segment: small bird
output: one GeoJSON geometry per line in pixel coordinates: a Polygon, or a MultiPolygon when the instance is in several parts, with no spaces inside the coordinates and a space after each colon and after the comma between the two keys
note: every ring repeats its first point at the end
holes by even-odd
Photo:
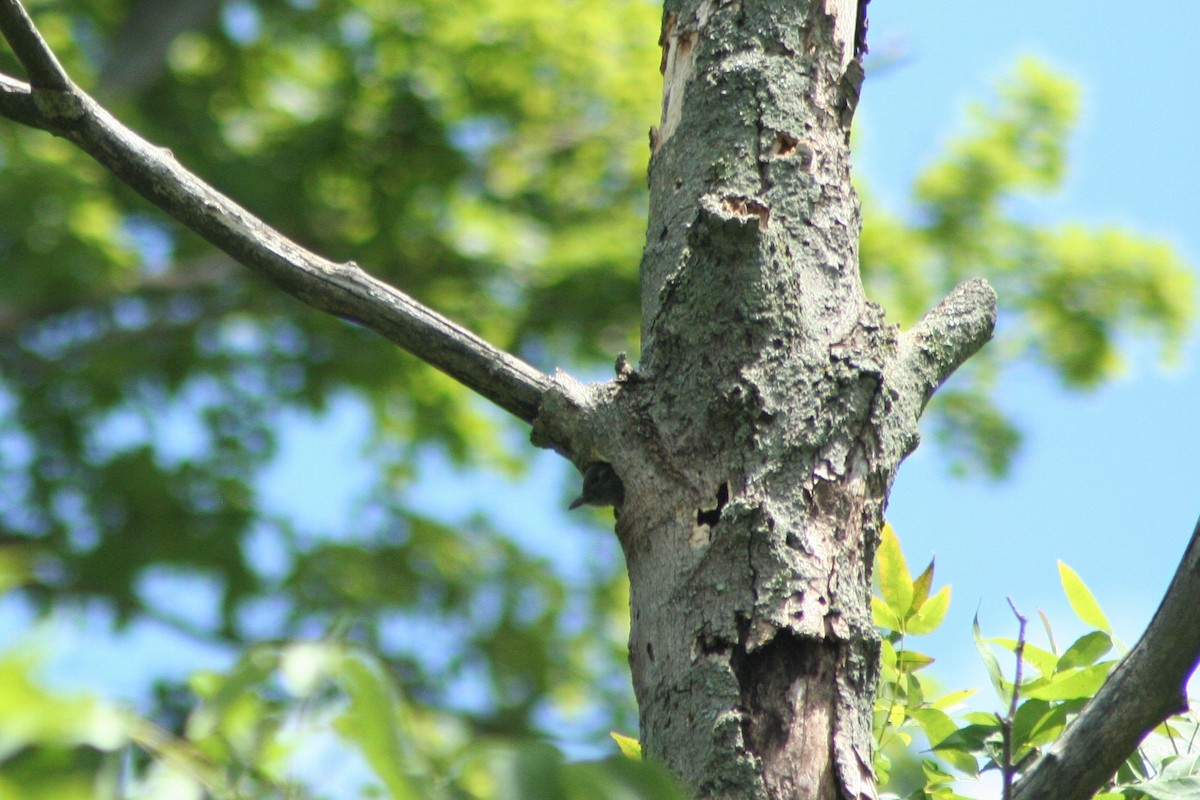
{"type": "Polygon", "coordinates": [[[602,506],[619,506],[624,500],[624,486],[609,462],[591,462],[583,469],[583,483],[581,495],[569,505],[569,509],[573,510],[583,505],[602,506]]]}

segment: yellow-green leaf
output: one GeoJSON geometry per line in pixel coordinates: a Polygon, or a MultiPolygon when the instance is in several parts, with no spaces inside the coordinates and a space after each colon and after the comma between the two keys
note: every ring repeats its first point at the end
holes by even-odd
{"type": "Polygon", "coordinates": [[[1112,628],[1106,616],[1088,588],[1076,572],[1060,560],[1057,562],[1061,581],[1064,591],[1073,610],[1083,622],[1107,633],[1112,634],[1112,628]]]}
{"type": "Polygon", "coordinates": [[[1043,683],[1040,680],[1035,688],[1022,689],[1022,697],[1026,699],[1059,700],[1079,699],[1093,697],[1104,682],[1113,666],[1113,662],[1105,662],[1084,668],[1059,673],[1043,683]]]}
{"type": "Polygon", "coordinates": [[[902,632],[902,623],[885,601],[881,598],[877,596],[873,596],[871,602],[874,624],[878,627],[893,631],[902,632]]]}
{"type": "Polygon", "coordinates": [[[930,707],[937,709],[944,710],[951,708],[966,700],[978,692],[978,689],[968,689],[950,693],[934,700],[930,703],[930,707]]]}
{"type": "Polygon", "coordinates": [[[935,566],[935,559],[931,559],[929,565],[912,583],[913,595],[911,606],[914,612],[919,611],[928,598],[931,589],[935,566]]]}
{"type": "Polygon", "coordinates": [[[347,708],[334,722],[335,729],[356,746],[376,776],[380,778],[393,799],[400,800],[417,800],[423,795],[405,769],[411,758],[401,730],[400,717],[404,712],[403,703],[385,672],[375,660],[358,654],[346,656],[336,674],[349,699],[347,708]]]}
{"type": "Polygon", "coordinates": [[[913,635],[923,635],[931,633],[938,628],[943,620],[948,609],[952,588],[948,585],[943,587],[925,602],[920,607],[905,623],[905,633],[913,635]]]}
{"type": "Polygon", "coordinates": [[[913,583],[898,539],[890,524],[885,522],[883,527],[880,544],[876,556],[877,573],[882,597],[897,618],[901,620],[906,618],[912,605],[913,595],[913,583]]]}
{"type": "Polygon", "coordinates": [[[610,736],[617,745],[622,755],[629,759],[638,760],[642,760],[642,752],[640,743],[637,739],[615,732],[610,732],[610,736]]]}
{"type": "Polygon", "coordinates": [[[921,669],[933,663],[934,659],[932,657],[913,651],[905,650],[898,653],[898,662],[902,671],[911,672],[921,669]]]}

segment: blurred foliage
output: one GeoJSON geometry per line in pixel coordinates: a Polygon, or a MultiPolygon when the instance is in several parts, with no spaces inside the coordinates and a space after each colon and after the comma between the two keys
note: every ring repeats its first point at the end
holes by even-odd
{"type": "MultiPolygon", "coordinates": [[[[336,631],[386,657],[415,701],[443,707],[465,682],[485,696],[463,714],[482,733],[527,736],[554,720],[584,720],[576,736],[598,741],[612,727],[635,728],[624,661],[627,600],[617,549],[606,542],[571,592],[565,575],[483,519],[449,526],[402,506],[421,448],[437,447],[454,461],[516,471],[525,453],[510,446],[507,422],[444,376],[347,323],[309,312],[166,220],[60,139],[0,124],[0,255],[16,268],[0,274],[0,545],[32,547],[33,572],[22,593],[42,610],[102,600],[126,622],[142,614],[236,648],[252,639],[336,631]],[[378,479],[344,529],[322,531],[263,511],[256,478],[273,457],[283,409],[322,414],[333,399],[348,395],[371,415],[370,463],[378,479]],[[199,628],[162,597],[181,585],[221,596],[215,624],[199,628]],[[425,631],[436,631],[443,651],[430,651],[425,631]]],[[[548,369],[567,357],[592,361],[633,346],[644,204],[645,121],[653,113],[657,11],[645,3],[526,4],[489,0],[464,4],[325,1],[264,3],[185,0],[175,3],[81,0],[30,4],[30,11],[69,69],[120,117],[247,206],[311,248],[338,259],[353,259],[449,316],[548,369]]],[[[0,69],[21,74],[8,52],[2,52],[0,69]]]]}
{"type": "MultiPolygon", "coordinates": [[[[949,606],[950,586],[933,591],[934,562],[913,579],[894,531],[886,524],[876,558],[877,593],[872,599],[873,618],[883,634],[880,683],[875,704],[874,729],[876,737],[875,767],[884,800],[968,800],[956,791],[957,786],[990,770],[1016,781],[1059,736],[1100,688],[1127,649],[1114,637],[1107,617],[1081,577],[1063,562],[1058,563],[1061,586],[1075,615],[1089,629],[1060,652],[1049,620],[1039,611],[1049,647],[1038,647],[1028,640],[1025,620],[1020,618],[1017,638],[984,637],[977,617],[973,627],[975,641],[996,696],[996,711],[967,710],[975,688],[941,694],[925,671],[935,660],[911,648],[910,637],[928,635],[940,627],[949,606]],[[1019,662],[1012,679],[1006,677],[995,648],[1019,662]]],[[[1165,800],[1195,796],[1200,758],[1199,727],[1195,707],[1157,727],[1130,755],[1095,800],[1140,800],[1147,797],[1165,800]]]]}
{"type": "Polygon", "coordinates": [[[1019,443],[1019,433],[991,398],[1002,368],[1023,361],[1045,368],[1069,388],[1091,388],[1121,372],[1121,348],[1136,334],[1158,343],[1165,358],[1177,355],[1195,313],[1195,275],[1167,243],[1112,227],[1093,229],[1072,222],[1049,227],[1028,212],[1031,202],[1060,188],[1065,180],[1068,139],[1077,117],[1077,90],[1072,82],[1027,59],[1001,84],[998,104],[972,107],[970,131],[950,143],[946,154],[919,174],[913,189],[913,215],[906,219],[880,207],[865,188],[861,262],[868,293],[904,326],[912,323],[962,279],[985,276],[1000,294],[1000,316],[994,342],[977,354],[933,402],[930,416],[938,442],[946,448],[957,469],[1003,475],[1019,443]]]}
{"type": "MultiPolygon", "coordinates": [[[[467,738],[555,736],[596,746],[610,730],[637,730],[624,662],[628,596],[613,542],[579,538],[568,546],[588,549],[587,570],[570,574],[529,550],[520,534],[482,520],[430,519],[404,502],[421,454],[437,449],[457,465],[519,471],[529,452],[511,444],[513,427],[451,381],[349,324],[308,311],[167,221],[65,142],[10,124],[0,124],[0,289],[0,556],[23,566],[19,600],[41,611],[103,605],[122,623],[148,618],[255,659],[250,641],[330,637],[395,678],[413,715],[433,714],[467,738]],[[371,449],[362,455],[378,480],[343,527],[314,531],[303,519],[264,512],[258,477],[276,454],[284,412],[320,414],[346,396],[368,409],[371,449]],[[190,621],[170,598],[179,590],[219,596],[212,621],[190,621]]],[[[72,74],[123,120],[282,231],[331,258],[354,262],[545,370],[565,362],[590,370],[637,346],[638,267],[644,227],[646,130],[658,117],[658,9],[643,0],[550,3],[359,0],[34,0],[28,8],[72,74]]],[[[1003,306],[997,340],[937,397],[928,414],[940,440],[959,466],[1000,475],[1008,465],[1019,436],[991,396],[1001,370],[1020,359],[1042,366],[1071,386],[1089,387],[1115,374],[1130,333],[1176,347],[1191,316],[1191,278],[1170,249],[1124,231],[1040,226],[1023,218],[1017,201],[1060,185],[1075,102],[1071,84],[1027,63],[1003,86],[999,103],[976,109],[971,129],[917,180],[909,215],[880,208],[866,189],[862,257],[868,292],[907,325],[960,279],[984,274],[998,286],[1003,306]]],[[[264,690],[221,711],[243,720],[222,745],[188,732],[201,763],[245,764],[237,780],[265,787],[274,758],[297,695],[264,690]]],[[[274,666],[250,674],[242,665],[226,676],[162,690],[149,716],[177,737],[230,680],[269,683],[274,666]]],[[[7,752],[4,770],[17,769],[11,753],[58,760],[67,798],[75,762],[145,777],[145,761],[109,762],[114,743],[45,744],[7,752]]],[[[21,74],[11,55],[0,47],[0,71],[21,74]]],[[[360,743],[365,761],[377,765],[377,744],[360,743]]],[[[394,792],[407,778],[377,775],[394,792]]],[[[354,688],[332,679],[352,704],[354,688]]]]}
{"type": "Polygon", "coordinates": [[[399,693],[386,665],[371,653],[332,640],[253,646],[228,671],[195,673],[188,688],[194,699],[187,711],[164,724],[135,716],[96,699],[48,692],[30,680],[37,667],[15,652],[0,655],[0,791],[7,800],[86,800],[133,797],[151,800],[212,797],[217,799],[378,798],[409,800],[684,800],[684,793],[662,766],[622,756],[569,763],[550,745],[478,736],[464,719],[411,704],[399,693]]]}

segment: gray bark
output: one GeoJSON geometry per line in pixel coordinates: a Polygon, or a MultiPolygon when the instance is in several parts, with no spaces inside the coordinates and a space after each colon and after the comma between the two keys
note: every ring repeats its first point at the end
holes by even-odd
{"type": "Polygon", "coordinates": [[[668,0],[662,29],[664,97],[661,125],[652,133],[651,208],[643,266],[643,357],[640,373],[619,360],[616,381],[585,387],[561,373],[553,381],[350,265],[330,262],[298,247],[121,125],[72,84],[16,0],[0,0],[0,28],[29,75],[29,83],[0,75],[0,115],[69,138],[170,215],[307,304],[358,320],[534,425],[534,442],[563,452],[580,466],[604,461],[602,496],[620,501],[617,528],[632,582],[630,658],[646,753],[667,763],[698,798],[873,798],[871,715],[879,645],[870,614],[870,570],[888,492],[898,463],[917,445],[917,418],[936,387],[990,336],[995,316],[995,295],[983,281],[965,283],[905,335],[884,323],[882,310],[865,299],[858,272],[859,208],[850,183],[849,128],[863,73],[854,52],[862,9],[853,0],[668,0]]]}
{"type": "Polygon", "coordinates": [[[871,564],[895,468],[917,443],[916,419],[936,385],[991,335],[995,297],[983,282],[965,284],[909,334],[902,337],[865,298],[858,271],[859,207],[850,184],[849,127],[862,75],[858,61],[846,58],[854,29],[826,13],[821,3],[668,0],[662,32],[664,89],[662,125],[651,134],[651,208],[642,270],[643,350],[640,372],[623,370],[614,384],[586,389],[559,377],[558,399],[545,404],[534,438],[570,442],[570,452],[611,462],[625,489],[616,524],[632,581],[630,658],[646,753],[663,760],[700,798],[867,798],[875,795],[870,732],[879,645],[869,609],[871,564]]]}
{"type": "MultiPolygon", "coordinates": [[[[552,380],[349,264],[331,263],[289,241],[123,126],[73,85],[16,0],[0,0],[0,30],[27,72],[29,83],[0,74],[0,115],[71,140],[170,215],[307,304],[368,326],[534,426],[533,441],[566,454],[592,478],[581,502],[615,502],[631,583],[631,662],[646,752],[665,761],[699,798],[872,798],[870,727],[879,648],[869,611],[871,565],[890,483],[901,460],[917,445],[917,418],[939,384],[988,339],[995,321],[995,293],[982,281],[965,282],[910,331],[900,334],[864,296],[856,264],[859,211],[849,180],[848,132],[863,74],[855,52],[862,44],[865,0],[667,0],[662,31],[664,86],[662,124],[651,132],[651,208],[643,266],[643,362],[639,373],[619,359],[616,381],[584,387],[562,373],[552,380]]],[[[1183,687],[1199,652],[1200,527],[1147,634],[1076,721],[1015,788],[1019,798],[1084,797],[1096,790],[1147,730],[1184,704],[1183,687]]]]}

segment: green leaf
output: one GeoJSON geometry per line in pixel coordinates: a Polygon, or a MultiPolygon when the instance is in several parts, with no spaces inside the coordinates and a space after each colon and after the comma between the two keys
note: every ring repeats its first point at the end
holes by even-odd
{"type": "Polygon", "coordinates": [[[948,585],[943,587],[923,604],[906,622],[906,633],[910,635],[925,635],[933,632],[940,626],[947,612],[951,595],[951,587],[948,585]]]}
{"type": "Polygon", "coordinates": [[[899,665],[898,656],[893,644],[885,638],[881,643],[880,659],[881,673],[881,682],[895,682],[899,676],[899,665]]]}
{"type": "Polygon", "coordinates": [[[915,651],[908,650],[898,651],[898,660],[901,671],[912,672],[925,668],[934,662],[933,658],[915,651]]]}
{"type": "Polygon", "coordinates": [[[978,651],[983,661],[991,682],[1000,700],[1004,703],[1008,703],[1011,697],[998,662],[982,635],[977,613],[973,621],[973,637],[978,651]]]}
{"type": "MultiPolygon", "coordinates": [[[[34,653],[19,648],[0,655],[0,752],[5,758],[28,746],[41,747],[64,752],[81,745],[104,751],[114,750],[126,744],[130,733],[130,724],[125,714],[117,708],[88,695],[56,693],[43,688],[35,679],[36,671],[42,666],[34,653]]],[[[0,774],[10,765],[0,760],[0,774]]]]}
{"type": "Polygon", "coordinates": [[[888,631],[902,632],[902,625],[899,619],[885,601],[876,595],[871,598],[871,605],[874,624],[878,627],[888,631]]]}
{"type": "MultiPolygon", "coordinates": [[[[687,800],[686,794],[676,781],[662,765],[649,761],[612,758],[602,761],[578,762],[566,765],[562,770],[564,792],[562,796],[568,800],[687,800]]],[[[529,794],[520,799],[540,798],[544,795],[529,794]]]]}
{"type": "Polygon", "coordinates": [[[0,546],[0,596],[13,589],[24,585],[30,581],[34,574],[34,564],[36,553],[34,549],[30,547],[11,545],[0,546]]]}
{"type": "Polygon", "coordinates": [[[961,772],[973,776],[978,774],[979,769],[977,754],[985,753],[988,740],[998,734],[999,727],[993,716],[988,724],[970,724],[953,730],[946,736],[935,742],[931,748],[941,757],[961,772]]]}
{"type": "Polygon", "coordinates": [[[1077,573],[1060,560],[1058,566],[1061,582],[1068,601],[1078,618],[1085,623],[1111,635],[1112,631],[1110,623],[1092,594],[1077,573]]]}
{"type": "Polygon", "coordinates": [[[1072,711],[1068,704],[1057,704],[1034,724],[1028,735],[1028,745],[1034,747],[1043,747],[1058,739],[1066,725],[1067,717],[1072,711]]]}
{"type": "Polygon", "coordinates": [[[978,689],[968,689],[949,693],[935,700],[931,701],[931,707],[943,710],[954,707],[977,693],[978,689]]]}
{"type": "Polygon", "coordinates": [[[1091,698],[1105,681],[1115,662],[1106,662],[1079,669],[1058,673],[1036,687],[1022,690],[1022,695],[1028,699],[1062,700],[1091,698]]]}
{"type": "Polygon", "coordinates": [[[1043,610],[1038,609],[1038,614],[1042,623],[1050,645],[1050,651],[1057,655],[1057,647],[1050,622],[1043,610]]]}
{"type": "MultiPolygon", "coordinates": [[[[1058,662],[1057,657],[1047,651],[1025,642],[1022,648],[1022,661],[1027,665],[1033,667],[1043,674],[1048,675],[1054,672],[1058,662]]],[[[1005,637],[988,637],[984,641],[989,644],[996,645],[1015,655],[1019,643],[1015,638],[1005,637]]]]}
{"type": "Polygon", "coordinates": [[[201,738],[214,732],[228,712],[248,696],[254,696],[259,686],[264,683],[278,665],[279,651],[271,645],[255,646],[245,653],[230,672],[224,676],[206,672],[193,674],[189,680],[192,689],[205,701],[189,719],[187,727],[188,737],[201,738]]]}
{"type": "Polygon", "coordinates": [[[938,740],[931,745],[934,750],[959,750],[965,752],[982,752],[988,740],[1000,734],[1000,726],[994,715],[984,715],[978,718],[985,721],[976,722],[957,728],[943,738],[938,740]]]}
{"type": "MultiPolygon", "coordinates": [[[[900,621],[906,619],[912,606],[913,596],[913,583],[898,538],[890,524],[885,522],[882,531],[880,544],[876,556],[876,566],[881,595],[894,616],[900,621]]],[[[901,626],[894,628],[903,631],[901,626]]]]}
{"type": "Polygon", "coordinates": [[[1047,676],[1053,674],[1058,664],[1058,659],[1053,653],[1026,642],[1022,651],[1022,660],[1028,665],[1033,667],[1042,675],[1047,676]]]}
{"type": "Polygon", "coordinates": [[[621,754],[627,758],[638,760],[642,760],[642,751],[640,743],[638,739],[615,732],[610,732],[610,737],[614,740],[618,747],[621,754]]]}
{"type": "Polygon", "coordinates": [[[977,711],[975,712],[968,712],[962,715],[961,719],[969,724],[980,726],[987,728],[992,728],[997,726],[996,714],[988,712],[977,711]]]}
{"type": "Polygon", "coordinates": [[[914,612],[920,610],[929,596],[935,569],[935,559],[931,558],[929,565],[912,583],[913,591],[913,597],[911,605],[914,612]]]}
{"type": "Polygon", "coordinates": [[[1077,639],[1066,651],[1057,662],[1056,671],[1061,671],[1091,665],[1106,654],[1112,649],[1112,641],[1110,636],[1102,631],[1092,631],[1077,639]]]}
{"type": "Polygon", "coordinates": [[[524,800],[535,797],[550,800],[563,800],[567,797],[563,777],[563,759],[561,753],[549,745],[538,743],[512,747],[497,748],[491,755],[492,772],[495,777],[495,800],[524,800]]]}
{"type": "Polygon", "coordinates": [[[420,791],[405,770],[412,757],[404,746],[400,720],[403,709],[394,687],[376,661],[359,654],[349,654],[336,669],[335,676],[346,692],[350,701],[347,710],[335,720],[334,726],[345,739],[355,744],[373,771],[384,784],[393,800],[422,800],[429,797],[428,792],[420,791]]]}
{"type": "Polygon", "coordinates": [[[955,777],[941,769],[939,764],[935,761],[931,759],[922,759],[921,765],[927,788],[932,786],[954,782],[955,777]]]}
{"type": "Polygon", "coordinates": [[[1132,784],[1129,788],[1133,789],[1146,795],[1154,800],[1194,800],[1200,796],[1200,777],[1194,776],[1184,776],[1150,781],[1143,783],[1132,784]]]}
{"type": "Polygon", "coordinates": [[[916,709],[924,706],[924,691],[920,679],[915,675],[910,672],[906,676],[905,687],[905,705],[907,709],[916,709]]]}
{"type": "Polygon", "coordinates": [[[940,742],[945,740],[957,731],[958,727],[949,715],[943,711],[929,707],[910,710],[909,716],[920,725],[930,742],[940,742]]]}
{"type": "Polygon", "coordinates": [[[1055,739],[1064,727],[1068,708],[1062,704],[1051,705],[1049,701],[1037,699],[1028,699],[1018,707],[1013,724],[1012,733],[1014,760],[1019,760],[1025,753],[1028,748],[1041,746],[1055,739]]]}
{"type": "Polygon", "coordinates": [[[891,769],[891,761],[882,750],[876,750],[874,754],[873,763],[874,772],[879,785],[886,785],[891,769]]]}

